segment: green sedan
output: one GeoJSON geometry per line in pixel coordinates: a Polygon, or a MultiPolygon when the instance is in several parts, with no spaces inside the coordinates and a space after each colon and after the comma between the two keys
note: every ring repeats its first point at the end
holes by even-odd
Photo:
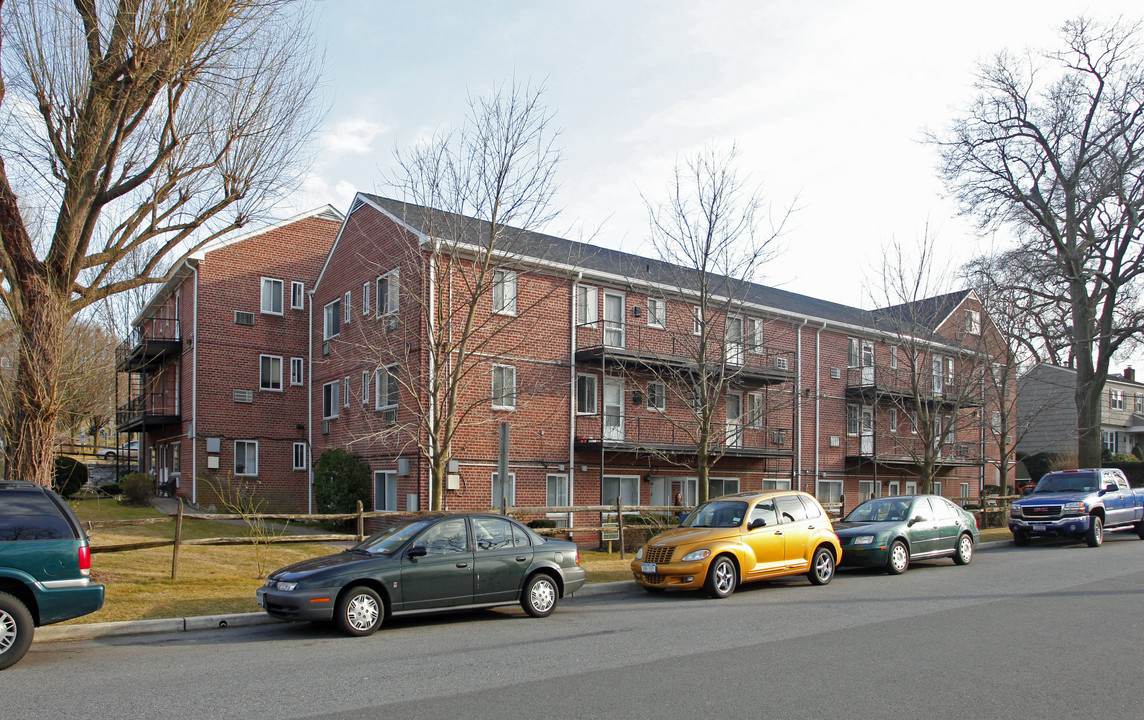
{"type": "Polygon", "coordinates": [[[975,545],[980,535],[975,517],[943,497],[935,495],[911,495],[869,499],[857,507],[842,521],[833,525],[843,547],[841,566],[883,567],[891,574],[902,574],[913,560],[952,557],[957,565],[966,565],[971,562],[975,545]]]}

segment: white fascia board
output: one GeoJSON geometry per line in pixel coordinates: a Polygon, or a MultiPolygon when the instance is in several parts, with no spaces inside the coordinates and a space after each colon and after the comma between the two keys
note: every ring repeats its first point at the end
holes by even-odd
{"type": "Polygon", "coordinates": [[[351,215],[363,205],[370,207],[384,216],[389,218],[395,223],[418,237],[423,245],[427,241],[427,237],[402,220],[372,201],[369,196],[359,191],[351,202],[351,211],[343,217],[343,221],[320,272],[312,288],[312,292],[316,292],[337,249],[351,215]]]}

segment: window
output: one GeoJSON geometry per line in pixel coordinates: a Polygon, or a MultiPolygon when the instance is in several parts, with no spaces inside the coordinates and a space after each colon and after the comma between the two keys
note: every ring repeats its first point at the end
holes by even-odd
{"type": "Polygon", "coordinates": [[[979,335],[981,332],[981,323],[980,312],[972,310],[967,310],[965,317],[965,332],[972,335],[979,335]]]}
{"type": "Polygon", "coordinates": [[[760,428],[763,426],[764,406],[763,401],[764,395],[760,392],[749,392],[747,395],[747,425],[752,428],[760,428]]]}
{"type": "Polygon", "coordinates": [[[400,286],[399,277],[399,269],[395,269],[377,278],[377,315],[384,315],[399,312],[399,290],[400,286]]]}
{"type": "Polygon", "coordinates": [[[517,290],[517,277],[515,272],[497,269],[493,274],[493,312],[499,314],[516,315],[517,290]]]}
{"type": "Polygon", "coordinates": [[[283,281],[277,279],[261,278],[261,312],[265,314],[283,315],[283,281]]]}
{"type": "Polygon", "coordinates": [[[322,415],[323,419],[333,419],[339,416],[340,383],[337,381],[323,384],[322,415]]]}
{"type": "Polygon", "coordinates": [[[899,347],[895,345],[890,347],[890,358],[889,365],[891,369],[897,369],[898,365],[898,357],[899,347]]]}
{"type": "Polygon", "coordinates": [[[565,507],[569,505],[568,488],[568,476],[565,474],[548,474],[546,477],[546,505],[549,507],[565,507]]]}
{"type": "Polygon", "coordinates": [[[515,408],[515,367],[503,365],[494,365],[492,369],[492,409],[506,409],[510,410],[515,408]]]}
{"type": "Polygon", "coordinates": [[[991,418],[991,425],[993,433],[998,435],[1001,433],[1002,419],[1000,411],[993,411],[991,418]]]}
{"type": "MultiPolygon", "coordinates": [[[[942,482],[936,480],[932,482],[931,492],[935,495],[941,496],[943,495],[942,486],[942,482]]],[[[934,507],[936,512],[944,503],[939,504],[938,502],[933,503],[934,507]]]]}
{"type": "Polygon", "coordinates": [[[962,482],[960,485],[960,497],[964,499],[968,499],[970,490],[970,483],[966,482],[962,482]]]}
{"type": "Polygon", "coordinates": [[[654,381],[647,384],[647,405],[648,409],[661,411],[665,410],[666,402],[666,388],[663,382],[654,381]]]}
{"type": "Polygon", "coordinates": [[[343,406],[344,407],[348,408],[350,403],[350,376],[345,376],[342,386],[343,406]]]}
{"type": "Polygon", "coordinates": [[[234,442],[235,476],[256,476],[258,473],[258,441],[238,440],[234,442]]]}
{"type": "Polygon", "coordinates": [[[762,488],[764,491],[771,490],[790,490],[790,479],[763,479],[762,484],[762,488]]]}
{"type": "Polygon", "coordinates": [[[508,473],[508,480],[501,488],[499,485],[499,473],[495,472],[491,474],[492,502],[493,507],[500,507],[500,502],[501,498],[496,497],[497,488],[500,487],[500,493],[505,503],[505,507],[510,507],[515,506],[515,473],[508,473]]]}
{"type": "Polygon", "coordinates": [[[847,365],[849,367],[860,367],[860,341],[856,338],[848,338],[847,365]]]}
{"type": "Polygon", "coordinates": [[[876,497],[877,483],[871,480],[860,480],[858,484],[859,490],[859,496],[858,500],[861,502],[876,497]]]}
{"type": "Polygon", "coordinates": [[[513,534],[514,526],[507,520],[499,518],[479,517],[471,518],[474,537],[476,541],[475,551],[484,551],[510,549],[514,546],[513,534]]]}
{"type": "Polygon", "coordinates": [[[898,433],[898,412],[896,408],[891,408],[889,412],[889,433],[898,433]]]}
{"type": "Polygon", "coordinates": [[[910,411],[910,432],[915,435],[918,434],[918,415],[917,411],[910,411]]]}
{"type": "Polygon", "coordinates": [[[398,364],[377,369],[376,374],[375,410],[384,410],[396,408],[399,403],[399,385],[397,379],[398,364]]]}
{"type": "Polygon", "coordinates": [[[374,511],[397,511],[397,477],[395,471],[374,471],[374,511]]]}
{"type": "Polygon", "coordinates": [[[412,547],[425,547],[430,556],[469,552],[468,533],[465,518],[456,519],[439,522],[426,530],[415,541],[412,547]]]}
{"type": "Polygon", "coordinates": [[[282,390],[282,359],[280,356],[260,355],[260,389],[265,390],[282,390]]]}
{"type": "Polygon", "coordinates": [[[638,505],[639,497],[639,476],[604,476],[601,486],[601,500],[604,505],[615,505],[618,496],[622,505],[638,505]]]}
{"type": "Polygon", "coordinates": [[[699,335],[702,333],[703,325],[703,312],[701,306],[692,306],[693,324],[693,335],[699,335]]]}
{"type": "Polygon", "coordinates": [[[666,328],[666,304],[665,300],[656,298],[648,298],[647,305],[647,326],[662,329],[666,328]]]}
{"type": "Polygon", "coordinates": [[[307,445],[303,442],[295,442],[293,445],[293,470],[307,470],[307,445]]]}
{"type": "Polygon", "coordinates": [[[848,436],[857,436],[859,433],[859,406],[854,404],[847,404],[846,409],[846,431],[848,436]]]}
{"type": "Polygon", "coordinates": [[[839,504],[843,502],[843,485],[842,481],[830,480],[819,480],[816,496],[820,503],[827,506],[839,504]]]}
{"type": "Polygon", "coordinates": [[[304,358],[296,357],[290,359],[290,384],[293,386],[301,386],[304,381],[304,358]]]}
{"type": "Polygon", "coordinates": [[[324,330],[323,339],[328,340],[340,334],[341,309],[341,300],[340,299],[327,304],[324,309],[324,330]]]}
{"type": "Polygon", "coordinates": [[[905,494],[910,495],[917,495],[917,481],[906,481],[905,486],[905,494]]]}
{"type": "Polygon", "coordinates": [[[365,282],[362,286],[362,310],[363,316],[368,315],[370,310],[370,282],[365,282]]]}
{"type": "Polygon", "coordinates": [[[1102,431],[1102,447],[1106,450],[1112,453],[1117,453],[1117,433],[1114,431],[1102,431]]]}
{"type": "Polygon", "coordinates": [[[583,325],[593,324],[597,322],[598,318],[598,288],[586,285],[577,285],[577,320],[578,324],[583,325]]]}
{"type": "Polygon", "coordinates": [[[368,405],[369,401],[371,380],[372,373],[369,371],[362,371],[361,376],[361,397],[363,405],[368,405]]]}
{"type": "Polygon", "coordinates": [[[1124,403],[1124,391],[1116,389],[1109,389],[1109,408],[1116,410],[1123,410],[1125,406],[1124,403]]]}
{"type": "Polygon", "coordinates": [[[740,489],[739,478],[709,478],[708,498],[715,498],[734,493],[738,493],[740,489]]]}
{"type": "Polygon", "coordinates": [[[900,486],[899,481],[891,481],[887,483],[888,495],[891,496],[896,496],[900,494],[900,486]]]}
{"type": "Polygon", "coordinates": [[[351,316],[352,312],[351,308],[352,300],[351,292],[347,291],[343,297],[344,323],[348,325],[351,321],[351,316]]]}
{"type": "Polygon", "coordinates": [[[582,374],[577,376],[576,397],[576,412],[580,414],[593,415],[597,413],[597,377],[593,375],[584,375],[582,374]]]}
{"type": "Polygon", "coordinates": [[[291,309],[304,309],[304,283],[295,281],[291,282],[291,300],[290,305],[291,309]]]}
{"type": "Polygon", "coordinates": [[[1135,403],[1134,401],[1135,412],[1144,413],[1144,395],[1137,393],[1135,396],[1135,403]]]}
{"type": "Polygon", "coordinates": [[[762,353],[764,350],[764,323],[762,319],[756,318],[747,318],[747,342],[749,351],[755,353],[762,353]]]}

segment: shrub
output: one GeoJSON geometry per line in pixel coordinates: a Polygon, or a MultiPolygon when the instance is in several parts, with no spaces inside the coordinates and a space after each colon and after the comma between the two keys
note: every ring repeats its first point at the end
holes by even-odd
{"type": "Polygon", "coordinates": [[[527,526],[534,529],[540,528],[543,529],[553,528],[557,527],[555,519],[533,519],[528,522],[527,526]]]}
{"type": "Polygon", "coordinates": [[[352,513],[357,511],[357,502],[368,503],[371,490],[370,468],[359,455],[337,448],[325,451],[314,466],[314,496],[316,512],[335,514],[352,513]]]}
{"type": "Polygon", "coordinates": [[[120,481],[123,493],[130,504],[137,505],[148,505],[154,494],[154,478],[150,473],[142,472],[135,472],[122,477],[120,481]]]}
{"type": "Polygon", "coordinates": [[[53,489],[64,498],[71,498],[88,480],[88,471],[86,465],[76,459],[66,456],[55,457],[53,479],[53,489]]]}
{"type": "Polygon", "coordinates": [[[98,488],[104,493],[111,496],[118,496],[124,493],[120,484],[112,482],[113,483],[105,483],[98,488]]]}

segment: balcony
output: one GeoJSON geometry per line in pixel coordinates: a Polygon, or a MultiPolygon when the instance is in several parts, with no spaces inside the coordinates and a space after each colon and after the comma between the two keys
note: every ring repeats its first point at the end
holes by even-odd
{"type": "MultiPolygon", "coordinates": [[[[670,370],[682,373],[698,373],[697,336],[650,327],[645,324],[601,321],[576,326],[576,360],[578,364],[610,364],[637,369],[670,370]]],[[[762,346],[749,346],[745,341],[722,343],[722,339],[707,350],[713,356],[709,365],[718,367],[744,385],[763,386],[793,381],[796,376],[795,351],[779,350],[762,346]]]]}
{"type": "Polygon", "coordinates": [[[913,405],[917,400],[926,405],[953,408],[981,407],[984,403],[982,395],[983,389],[981,381],[958,376],[950,377],[928,373],[913,373],[906,367],[869,366],[865,367],[851,367],[846,369],[846,397],[871,402],[885,400],[905,405],[913,405]]]}
{"type": "MultiPolygon", "coordinates": [[[[685,423],[661,417],[606,415],[602,418],[598,415],[576,417],[575,446],[577,450],[608,450],[660,455],[696,455],[696,445],[685,423]]],[[[725,454],[732,457],[793,458],[793,433],[786,427],[753,427],[737,423],[718,423],[715,432],[720,441],[712,447],[712,452],[725,454]]]]}
{"type": "Polygon", "coordinates": [[[138,432],[153,428],[180,423],[181,417],[176,396],[172,393],[149,392],[133,396],[127,402],[117,408],[116,421],[118,432],[138,432]]]}
{"type": "MultiPolygon", "coordinates": [[[[906,467],[916,467],[921,463],[925,449],[924,441],[915,434],[885,433],[883,434],[865,434],[858,436],[850,435],[846,436],[845,454],[847,460],[854,462],[874,462],[879,464],[906,467]]],[[[942,445],[937,454],[937,464],[944,466],[980,466],[983,462],[980,443],[949,442],[942,445]]]]}
{"type": "Polygon", "coordinates": [[[148,318],[132,330],[131,336],[118,347],[116,352],[117,370],[123,372],[139,372],[165,363],[177,357],[181,353],[182,345],[178,320],[169,318],[148,318]]]}

